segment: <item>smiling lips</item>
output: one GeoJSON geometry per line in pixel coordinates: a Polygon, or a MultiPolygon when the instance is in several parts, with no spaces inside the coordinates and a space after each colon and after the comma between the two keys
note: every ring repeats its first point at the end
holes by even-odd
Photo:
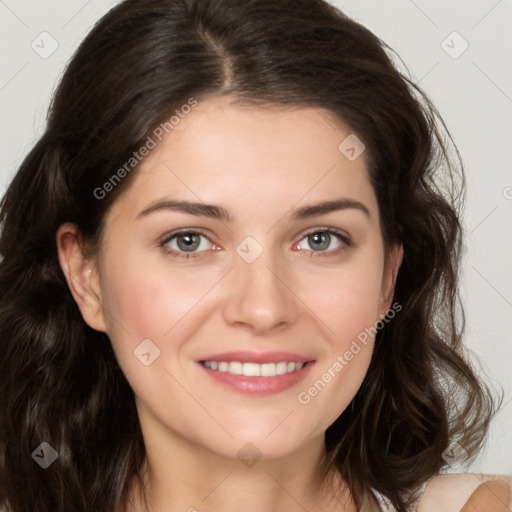
{"type": "Polygon", "coordinates": [[[282,352],[271,352],[263,353],[239,351],[212,355],[198,361],[203,369],[216,381],[228,386],[233,390],[247,394],[253,394],[266,395],[280,392],[291,387],[303,379],[313,364],[314,360],[297,354],[282,352]]]}

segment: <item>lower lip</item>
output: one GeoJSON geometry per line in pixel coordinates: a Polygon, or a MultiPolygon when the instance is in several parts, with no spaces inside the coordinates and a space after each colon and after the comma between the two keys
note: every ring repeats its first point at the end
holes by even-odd
{"type": "Polygon", "coordinates": [[[208,368],[199,363],[199,366],[215,381],[227,386],[237,392],[250,395],[270,395],[278,393],[290,388],[302,381],[309,372],[315,361],[309,361],[299,370],[290,373],[268,377],[251,377],[243,375],[237,375],[208,368]]]}

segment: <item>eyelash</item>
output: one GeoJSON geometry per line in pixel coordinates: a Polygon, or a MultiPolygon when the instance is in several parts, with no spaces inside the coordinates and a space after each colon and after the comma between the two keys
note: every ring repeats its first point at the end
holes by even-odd
{"type": "MultiPolygon", "coordinates": [[[[343,232],[333,228],[316,228],[305,233],[299,241],[299,243],[309,236],[318,233],[327,233],[330,235],[334,235],[343,245],[333,250],[327,251],[309,251],[317,254],[313,255],[309,257],[328,257],[337,256],[347,249],[347,248],[352,246],[352,242],[349,236],[343,232]]],[[[207,251],[201,251],[193,253],[187,253],[171,249],[166,245],[172,240],[180,235],[185,235],[190,234],[203,236],[213,243],[205,234],[199,231],[189,230],[183,230],[181,231],[172,233],[161,241],[159,245],[166,253],[174,257],[184,259],[186,260],[201,257],[201,253],[207,251]]]]}

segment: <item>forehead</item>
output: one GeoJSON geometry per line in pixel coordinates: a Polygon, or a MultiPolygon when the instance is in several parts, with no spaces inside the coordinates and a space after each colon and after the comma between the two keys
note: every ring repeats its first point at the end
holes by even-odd
{"type": "Polygon", "coordinates": [[[364,152],[357,158],[348,158],[343,152],[347,139],[351,144],[354,134],[331,114],[325,110],[316,108],[242,106],[234,104],[231,97],[216,97],[200,102],[169,129],[160,142],[143,160],[139,171],[124,197],[124,206],[140,210],[151,201],[164,196],[223,205],[246,216],[251,216],[265,208],[274,209],[276,214],[297,202],[307,203],[346,196],[366,203],[369,210],[375,211],[376,203],[368,177],[364,152]]]}

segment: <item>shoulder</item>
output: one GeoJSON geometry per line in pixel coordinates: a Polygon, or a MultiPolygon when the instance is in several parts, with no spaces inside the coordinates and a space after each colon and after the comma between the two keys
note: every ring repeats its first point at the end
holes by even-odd
{"type": "Polygon", "coordinates": [[[468,473],[454,473],[435,476],[429,482],[417,508],[417,512],[437,512],[441,510],[445,512],[510,512],[512,508],[512,476],[468,473]]]}

